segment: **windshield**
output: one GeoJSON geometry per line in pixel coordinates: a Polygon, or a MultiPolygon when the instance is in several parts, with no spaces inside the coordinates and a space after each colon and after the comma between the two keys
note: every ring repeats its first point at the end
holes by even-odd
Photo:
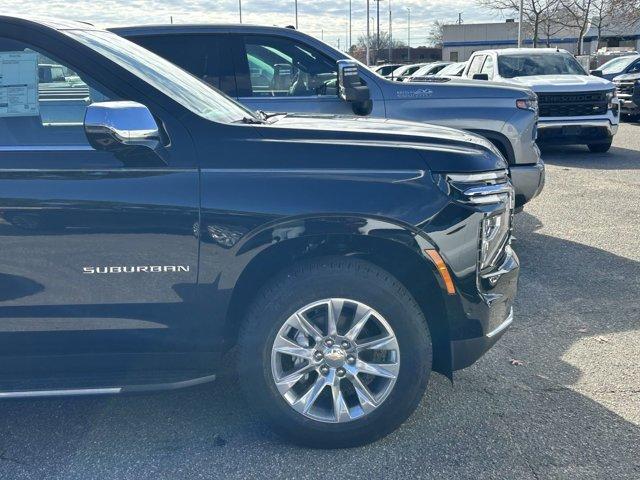
{"type": "Polygon", "coordinates": [[[420,68],[423,65],[404,65],[395,70],[394,69],[393,76],[395,77],[406,76],[410,75],[420,68]]]}
{"type": "Polygon", "coordinates": [[[429,64],[419,68],[414,72],[413,72],[412,76],[423,76],[433,69],[435,67],[431,64],[429,64]]]}
{"type": "Polygon", "coordinates": [[[396,65],[384,65],[376,68],[375,71],[378,75],[385,76],[390,74],[399,67],[396,65]]]}
{"type": "Polygon", "coordinates": [[[569,74],[578,75],[586,75],[585,71],[573,56],[569,54],[559,53],[548,54],[522,53],[524,54],[502,55],[498,55],[498,68],[500,76],[504,78],[511,78],[524,76],[547,75],[569,74]]]}
{"type": "Polygon", "coordinates": [[[443,68],[437,75],[440,76],[459,76],[464,68],[465,64],[464,62],[461,63],[457,63],[451,64],[443,68]]]}
{"type": "Polygon", "coordinates": [[[255,113],[247,109],[218,90],[201,81],[182,69],[161,57],[111,32],[101,31],[70,30],[65,33],[114,62],[136,76],[181,104],[194,113],[206,119],[223,123],[240,122],[244,117],[257,118],[255,113]]]}
{"type": "Polygon", "coordinates": [[[630,56],[626,56],[615,58],[603,64],[600,68],[603,74],[609,74],[621,72],[628,66],[640,57],[640,56],[628,55],[630,56]]]}

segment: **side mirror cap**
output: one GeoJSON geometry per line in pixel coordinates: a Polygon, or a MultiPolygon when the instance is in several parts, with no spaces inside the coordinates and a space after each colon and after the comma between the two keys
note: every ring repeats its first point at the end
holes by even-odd
{"type": "Polygon", "coordinates": [[[489,79],[489,77],[487,73],[477,73],[472,76],[473,81],[474,80],[481,80],[488,81],[489,79]]]}
{"type": "Polygon", "coordinates": [[[351,60],[337,60],[338,72],[338,90],[340,98],[347,102],[352,103],[352,107],[355,114],[360,115],[367,115],[371,113],[373,106],[369,87],[362,81],[359,75],[357,63],[351,60]]]}
{"type": "Polygon", "coordinates": [[[121,152],[132,148],[145,147],[155,151],[161,146],[162,141],[159,127],[155,119],[147,107],[139,103],[128,101],[114,101],[110,102],[97,102],[88,106],[85,113],[84,124],[84,131],[90,145],[97,150],[116,152],[121,152]]]}
{"type": "Polygon", "coordinates": [[[603,77],[603,71],[599,69],[595,69],[590,71],[590,75],[598,77],[603,77]]]}
{"type": "Polygon", "coordinates": [[[350,60],[340,60],[337,62],[338,68],[338,73],[339,95],[344,101],[351,102],[364,102],[370,99],[370,92],[369,88],[361,79],[359,75],[357,63],[350,60]]]}

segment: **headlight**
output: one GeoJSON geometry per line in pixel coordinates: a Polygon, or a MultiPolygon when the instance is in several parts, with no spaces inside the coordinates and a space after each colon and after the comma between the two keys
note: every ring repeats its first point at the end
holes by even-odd
{"type": "Polygon", "coordinates": [[[480,269],[482,270],[493,265],[509,240],[511,217],[511,212],[509,205],[505,205],[505,209],[501,212],[485,216],[482,222],[481,231],[480,269]]]}
{"type": "Polygon", "coordinates": [[[606,97],[609,111],[610,110],[614,108],[614,102],[613,102],[617,97],[617,92],[614,88],[614,90],[607,92],[606,97]]]}
{"type": "Polygon", "coordinates": [[[537,97],[535,98],[520,99],[516,100],[516,104],[517,108],[521,109],[530,110],[538,114],[539,109],[537,97]]]}
{"type": "Polygon", "coordinates": [[[447,193],[460,202],[473,205],[484,212],[480,227],[480,244],[479,261],[480,271],[493,266],[510,240],[512,216],[514,205],[515,195],[506,170],[464,174],[444,174],[445,181],[442,181],[442,176],[438,176],[437,184],[445,191],[445,184],[447,193]]]}
{"type": "Polygon", "coordinates": [[[513,192],[513,188],[510,183],[507,171],[501,170],[496,171],[468,174],[447,174],[446,179],[449,189],[448,193],[453,194],[456,199],[464,203],[468,203],[478,205],[484,205],[502,203],[509,206],[509,199],[513,192]]]}

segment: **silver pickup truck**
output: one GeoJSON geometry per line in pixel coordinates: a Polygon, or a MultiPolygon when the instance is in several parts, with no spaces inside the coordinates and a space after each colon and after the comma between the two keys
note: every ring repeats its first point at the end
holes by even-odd
{"type": "Polygon", "coordinates": [[[378,75],[346,54],[309,35],[287,28],[241,25],[168,25],[113,28],[114,32],[172,61],[252,109],[270,112],[285,112],[366,115],[391,119],[417,121],[464,129],[481,135],[491,141],[509,163],[511,178],[516,190],[516,207],[520,207],[540,193],[544,184],[544,166],[535,142],[538,110],[536,95],[527,88],[491,84],[479,81],[445,79],[427,84],[393,82],[378,75]],[[346,68],[356,66],[361,89],[357,97],[348,102],[339,93],[338,74],[339,64],[346,68]]]}

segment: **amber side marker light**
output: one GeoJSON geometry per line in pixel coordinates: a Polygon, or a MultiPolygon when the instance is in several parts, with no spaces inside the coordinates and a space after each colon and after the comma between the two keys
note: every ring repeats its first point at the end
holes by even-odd
{"type": "Polygon", "coordinates": [[[445,285],[447,293],[450,295],[455,295],[455,287],[450,274],[446,265],[444,261],[437,251],[432,249],[425,249],[424,251],[434,263],[445,285]]]}

